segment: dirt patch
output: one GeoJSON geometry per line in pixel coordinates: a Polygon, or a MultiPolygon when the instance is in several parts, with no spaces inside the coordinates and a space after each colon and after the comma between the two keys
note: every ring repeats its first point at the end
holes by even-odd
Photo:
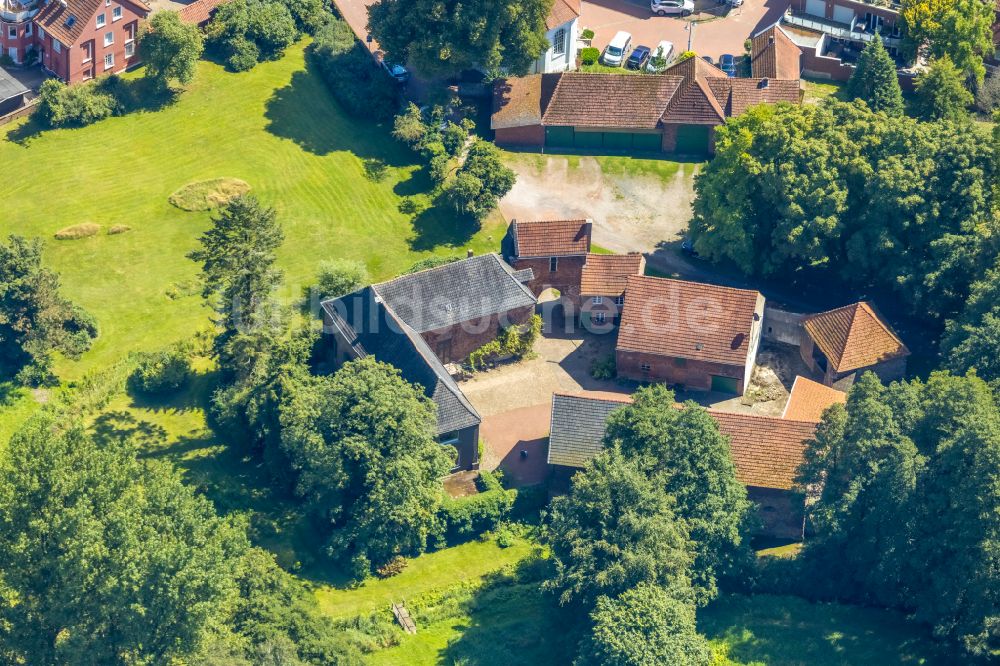
{"type": "Polygon", "coordinates": [[[693,197],[693,178],[699,166],[658,160],[636,160],[626,157],[588,157],[514,154],[507,162],[518,175],[516,185],[501,202],[500,209],[507,219],[535,220],[540,219],[573,219],[590,218],[594,220],[594,244],[616,252],[638,251],[652,252],[660,242],[678,240],[684,233],[690,220],[693,197]]]}

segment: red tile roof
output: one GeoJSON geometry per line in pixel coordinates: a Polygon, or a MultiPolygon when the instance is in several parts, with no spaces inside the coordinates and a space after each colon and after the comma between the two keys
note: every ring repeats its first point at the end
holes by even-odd
{"type": "Polygon", "coordinates": [[[806,331],[827,358],[835,372],[840,373],[867,367],[889,360],[910,355],[909,350],[875,311],[869,302],[860,302],[804,318],[803,323],[806,331]]]}
{"type": "Polygon", "coordinates": [[[798,80],[801,75],[800,61],[802,53],[794,41],[778,26],[776,25],[760,32],[752,38],[751,57],[751,68],[753,77],[791,80],[798,80]]]}
{"type": "Polygon", "coordinates": [[[642,275],[645,268],[645,257],[639,252],[622,255],[610,255],[588,254],[585,265],[582,271],[580,289],[581,295],[619,296],[625,291],[628,277],[634,275],[642,275]]]}
{"type": "MultiPolygon", "coordinates": [[[[709,409],[708,413],[715,419],[722,434],[727,437],[738,480],[747,486],[788,490],[793,487],[797,469],[804,460],[803,452],[807,443],[815,436],[816,423],[787,420],[774,417],[732,413],[709,409]]],[[[554,393],[548,456],[549,463],[581,467],[601,450],[608,416],[612,411],[632,402],[631,396],[588,391],[577,393],[554,393]]],[[[682,404],[674,404],[678,408],[683,408],[682,404]]]]}
{"type": "Polygon", "coordinates": [[[542,124],[548,126],[563,126],[640,129],[657,129],[660,119],[682,81],[677,76],[655,75],[591,74],[570,72],[561,74],[550,101],[542,116],[542,124]]]}
{"type": "Polygon", "coordinates": [[[178,15],[183,22],[196,25],[203,25],[209,21],[217,8],[222,4],[229,0],[196,0],[178,11],[178,15]]]}
{"type": "Polygon", "coordinates": [[[749,107],[759,104],[785,102],[798,104],[801,96],[801,88],[799,80],[762,79],[743,79],[733,78],[724,80],[712,79],[708,82],[718,100],[724,109],[727,117],[742,115],[749,107]]]}
{"type": "Polygon", "coordinates": [[[763,305],[763,297],[759,292],[685,281],[632,275],[628,280],[616,349],[732,365],[744,366],[749,352],[751,329],[756,318],[758,301],[763,305]]]}
{"type": "Polygon", "coordinates": [[[546,19],[546,25],[547,29],[552,30],[581,16],[581,0],[554,0],[552,8],[546,19]]]}
{"type": "Polygon", "coordinates": [[[521,258],[584,255],[590,251],[592,230],[592,223],[587,220],[555,220],[545,221],[511,222],[511,232],[516,256],[521,258]]]}
{"type": "Polygon", "coordinates": [[[663,76],[682,76],[682,82],[676,94],[661,116],[664,123],[688,124],[721,124],[725,119],[725,111],[713,91],[709,83],[709,79],[719,79],[724,82],[729,80],[728,75],[699,57],[691,57],[669,67],[663,76]]]}
{"type": "Polygon", "coordinates": [[[711,409],[707,411],[717,420],[721,432],[729,438],[732,456],[738,480],[747,486],[788,490],[793,487],[797,469],[805,459],[803,455],[806,444],[814,437],[816,423],[790,420],[766,416],[731,413],[711,409]]]}
{"type": "MultiPolygon", "coordinates": [[[[74,45],[88,25],[94,25],[95,18],[99,11],[105,8],[104,0],[67,0],[65,6],[57,0],[49,0],[41,9],[34,19],[35,23],[66,46],[74,45]]],[[[144,17],[149,15],[150,7],[142,0],[122,0],[133,7],[135,12],[144,17]]],[[[112,22],[109,9],[108,26],[112,22]]]]}
{"type": "Polygon", "coordinates": [[[781,418],[798,421],[819,422],[824,411],[832,405],[845,403],[848,394],[798,375],[795,380],[789,397],[781,418]]]}

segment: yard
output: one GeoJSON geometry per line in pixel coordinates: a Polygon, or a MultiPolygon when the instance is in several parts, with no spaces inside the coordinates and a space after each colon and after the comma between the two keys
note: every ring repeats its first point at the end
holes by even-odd
{"type": "MultiPolygon", "coordinates": [[[[5,171],[5,200],[16,200],[0,222],[0,236],[15,233],[47,239],[45,261],[60,274],[65,293],[97,317],[102,335],[80,362],[61,361],[58,370],[64,380],[73,381],[89,370],[105,366],[129,350],[156,348],[187,336],[210,322],[196,283],[196,265],[185,257],[209,222],[209,213],[181,211],[168,203],[167,196],[188,182],[219,177],[242,178],[263,201],[277,208],[287,237],[279,258],[287,281],[282,297],[297,298],[324,258],[349,257],[364,259],[374,279],[393,276],[424,256],[462,252],[468,246],[479,252],[496,250],[503,229],[498,217],[475,233],[446,213],[428,211],[413,217],[397,210],[404,196],[424,198],[431,185],[413,156],[389,136],[389,129],[346,117],[304,61],[305,42],[298,43],[279,61],[263,63],[248,73],[233,74],[210,62],[201,62],[195,80],[174,104],[160,110],[109,119],[85,128],[36,132],[32,125],[14,124],[0,129],[0,161],[5,171]],[[52,235],[61,228],[86,222],[132,227],[129,233],[58,242],[52,235]],[[389,166],[384,180],[376,183],[365,177],[365,159],[380,159],[389,166]]],[[[0,405],[18,415],[0,417],[0,442],[29,409],[20,393],[0,405]]]]}

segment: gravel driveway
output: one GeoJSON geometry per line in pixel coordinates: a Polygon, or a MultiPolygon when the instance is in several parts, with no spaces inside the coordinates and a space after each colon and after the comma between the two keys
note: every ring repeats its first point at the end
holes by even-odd
{"type": "Polygon", "coordinates": [[[641,160],[623,156],[598,157],[509,153],[505,161],[517,174],[517,182],[509,194],[501,201],[500,208],[506,219],[534,220],[547,219],[594,219],[594,244],[616,252],[640,251],[650,253],[662,242],[676,241],[684,234],[691,216],[694,176],[700,165],[693,163],[679,163],[662,160],[641,160]]]}

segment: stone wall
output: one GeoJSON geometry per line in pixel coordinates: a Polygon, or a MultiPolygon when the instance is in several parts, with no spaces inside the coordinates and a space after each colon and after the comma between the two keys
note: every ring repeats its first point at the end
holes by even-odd
{"type": "Polygon", "coordinates": [[[772,307],[764,307],[763,336],[764,340],[797,346],[800,346],[805,335],[805,331],[802,325],[803,314],[789,312],[772,307]]]}

